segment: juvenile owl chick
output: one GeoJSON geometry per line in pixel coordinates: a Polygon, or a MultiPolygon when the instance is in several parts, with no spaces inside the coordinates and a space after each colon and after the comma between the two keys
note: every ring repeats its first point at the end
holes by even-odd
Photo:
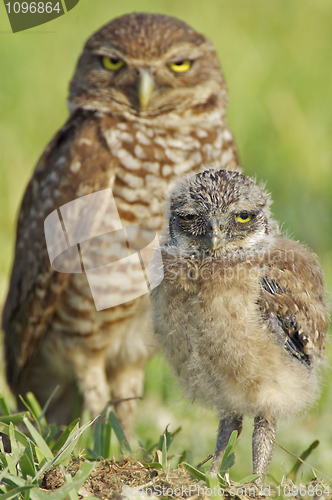
{"type": "Polygon", "coordinates": [[[220,420],[216,445],[211,471],[217,474],[232,430],[241,432],[243,415],[254,416],[253,448],[253,471],[260,476],[256,484],[262,484],[273,453],[273,445],[278,419],[286,418],[301,411],[313,402],[317,395],[317,380],[316,367],[322,359],[328,327],[328,315],[324,297],[323,275],[315,254],[304,246],[280,235],[276,224],[270,216],[270,197],[251,179],[237,172],[210,170],[198,174],[185,177],[169,193],[169,229],[162,245],[164,280],[151,294],[155,335],[158,342],[185,388],[187,395],[217,410],[220,420]]]}

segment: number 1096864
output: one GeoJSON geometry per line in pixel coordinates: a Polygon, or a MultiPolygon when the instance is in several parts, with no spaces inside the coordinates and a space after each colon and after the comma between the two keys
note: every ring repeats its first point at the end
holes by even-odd
{"type": "Polygon", "coordinates": [[[60,2],[58,2],[53,6],[53,2],[21,2],[23,3],[17,2],[9,2],[4,5],[6,5],[8,14],[13,13],[17,14],[20,13],[29,13],[33,14],[36,13],[38,14],[47,13],[49,14],[55,11],[59,14],[63,10],[60,6],[60,2]]]}

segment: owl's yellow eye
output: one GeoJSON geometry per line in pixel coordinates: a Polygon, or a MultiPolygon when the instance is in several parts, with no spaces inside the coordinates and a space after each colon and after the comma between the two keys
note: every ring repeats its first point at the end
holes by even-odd
{"type": "Polygon", "coordinates": [[[191,221],[196,220],[198,216],[195,214],[188,214],[181,216],[182,219],[186,221],[191,221]]]}
{"type": "Polygon", "coordinates": [[[236,218],[238,222],[243,223],[249,222],[252,219],[253,215],[248,213],[244,211],[236,215],[236,218]]]}
{"type": "Polygon", "coordinates": [[[110,71],[116,71],[120,69],[124,66],[124,62],[120,59],[116,58],[110,58],[106,56],[103,56],[102,59],[102,63],[104,68],[110,71]]]}
{"type": "Polygon", "coordinates": [[[188,60],[182,60],[184,61],[179,61],[170,63],[169,66],[174,72],[188,72],[192,65],[192,61],[188,60]]]}

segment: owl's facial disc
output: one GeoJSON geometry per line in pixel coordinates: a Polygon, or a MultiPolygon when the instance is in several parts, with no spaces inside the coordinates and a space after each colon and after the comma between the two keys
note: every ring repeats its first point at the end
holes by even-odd
{"type": "Polygon", "coordinates": [[[176,110],[180,112],[197,106],[200,111],[202,106],[208,109],[217,107],[224,98],[222,92],[224,81],[214,49],[208,41],[202,41],[198,44],[192,41],[181,43],[174,43],[164,51],[152,52],[140,45],[136,46],[130,43],[128,48],[116,40],[102,40],[98,37],[94,41],[92,36],[92,41],[88,43],[79,60],[76,71],[70,86],[69,104],[71,109],[83,106],[108,109],[113,112],[137,115],[144,117],[155,116],[176,110]]]}

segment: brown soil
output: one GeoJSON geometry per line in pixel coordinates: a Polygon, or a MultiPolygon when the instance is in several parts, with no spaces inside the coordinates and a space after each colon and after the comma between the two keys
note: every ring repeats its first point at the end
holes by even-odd
{"type": "MultiPolygon", "coordinates": [[[[150,468],[144,465],[140,461],[127,459],[118,463],[114,460],[105,460],[97,463],[91,474],[78,493],[80,498],[91,496],[101,499],[124,500],[145,500],[149,498],[153,500],[169,498],[175,500],[187,499],[194,500],[213,500],[213,496],[208,491],[205,483],[192,478],[191,474],[181,465],[176,469],[172,469],[166,472],[160,469],[150,468]]],[[[215,495],[222,500],[252,500],[252,498],[267,499],[276,498],[278,492],[274,489],[264,490],[265,496],[253,484],[242,485],[234,483],[223,492],[223,496],[215,495]]],[[[42,488],[50,491],[54,491],[66,482],[60,467],[55,467],[44,474],[42,481],[42,488]]],[[[83,460],[72,461],[64,470],[74,476],[80,467],[83,460]]],[[[304,496],[288,494],[287,498],[317,500],[317,496],[304,496]]],[[[331,495],[322,495],[319,500],[332,499],[331,495]]],[[[313,480],[310,485],[315,486],[320,484],[320,480],[313,480]]],[[[284,485],[288,488],[288,481],[284,480],[284,485]]],[[[290,492],[293,484],[289,481],[290,492]]],[[[307,491],[309,485],[305,487],[307,491]]]]}
{"type": "MultiPolygon", "coordinates": [[[[87,480],[79,492],[83,496],[92,495],[101,499],[115,499],[123,497],[123,493],[128,492],[129,488],[136,488],[137,490],[131,490],[132,494],[136,493],[141,496],[143,492],[138,490],[145,488],[149,488],[147,493],[151,493],[158,497],[167,498],[175,498],[179,499],[184,498],[204,498],[205,486],[200,483],[191,477],[190,473],[180,466],[176,469],[172,469],[167,473],[161,470],[151,469],[143,465],[141,462],[133,460],[125,460],[119,463],[109,460],[105,460],[97,464],[87,480]],[[189,493],[189,485],[200,485],[200,495],[189,493]],[[171,494],[176,490],[176,494],[171,494]]],[[[42,481],[42,488],[49,490],[55,490],[65,483],[64,477],[59,467],[55,467],[44,474],[42,481]]],[[[65,470],[74,476],[82,462],[78,460],[71,463],[65,470]]]]}

